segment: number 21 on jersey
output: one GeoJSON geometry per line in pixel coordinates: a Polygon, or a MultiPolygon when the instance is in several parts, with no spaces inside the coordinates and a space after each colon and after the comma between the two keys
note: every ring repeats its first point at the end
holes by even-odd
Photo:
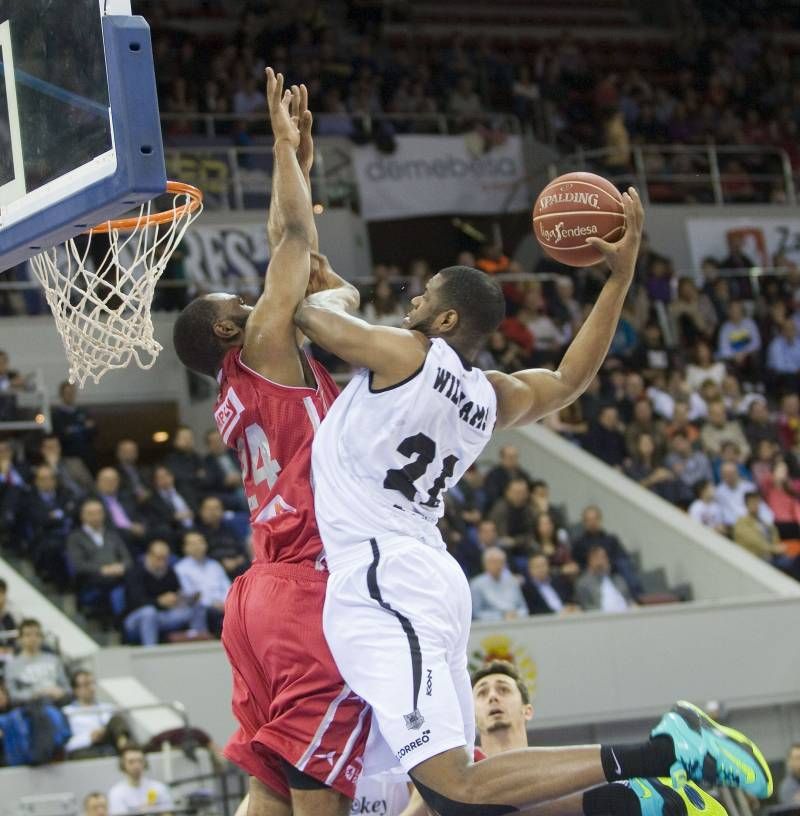
{"type": "MultiPolygon", "coordinates": [[[[403,440],[397,448],[397,452],[410,459],[415,455],[418,457],[401,468],[388,470],[383,484],[384,488],[400,492],[408,501],[413,502],[417,494],[417,488],[414,483],[424,476],[435,459],[437,446],[433,439],[422,433],[418,433],[403,440]]],[[[418,502],[424,507],[437,508],[440,502],[439,495],[445,486],[448,478],[452,477],[458,460],[457,456],[449,455],[442,460],[442,469],[427,491],[427,498],[418,502]]]]}

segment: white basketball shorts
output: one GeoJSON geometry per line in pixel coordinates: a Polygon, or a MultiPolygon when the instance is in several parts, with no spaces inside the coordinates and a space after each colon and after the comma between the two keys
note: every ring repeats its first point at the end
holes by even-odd
{"type": "MultiPolygon", "coordinates": [[[[465,746],[472,756],[475,734],[473,699],[467,663],[467,647],[471,618],[471,596],[467,579],[456,561],[443,549],[436,549],[409,538],[392,537],[367,542],[344,563],[339,558],[328,580],[323,619],[324,634],[344,681],[373,708],[373,721],[386,745],[384,767],[399,762],[407,772],[422,761],[450,749],[465,746]]],[[[380,753],[368,747],[367,756],[377,757],[380,753]]],[[[383,769],[378,765],[372,765],[371,773],[383,769]]]]}

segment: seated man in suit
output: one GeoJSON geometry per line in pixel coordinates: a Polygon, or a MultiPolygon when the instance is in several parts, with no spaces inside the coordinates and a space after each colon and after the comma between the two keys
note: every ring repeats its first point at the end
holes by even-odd
{"type": "Polygon", "coordinates": [[[170,632],[186,630],[188,636],[208,635],[206,609],[200,602],[199,592],[188,597],[182,593],[178,576],[170,563],[170,548],[165,541],[156,539],[150,543],[142,563],[134,565],[126,577],[126,598],[128,605],[128,613],[124,621],[124,628],[127,638],[147,646],[156,645],[161,635],[170,632]]]}
{"type": "Polygon", "coordinates": [[[635,606],[626,582],[617,574],[611,575],[611,564],[606,548],[601,544],[596,544],[589,547],[586,570],[576,583],[576,597],[581,607],[586,611],[593,610],[608,612],[621,612],[635,606]]]}
{"type": "Polygon", "coordinates": [[[193,430],[187,426],[182,425],[177,428],[173,438],[173,445],[171,451],[166,455],[163,463],[172,473],[179,492],[187,498],[197,499],[202,494],[207,477],[203,457],[196,451],[193,430]]]}
{"type": "Polygon", "coordinates": [[[114,530],[106,526],[104,505],[99,499],[89,498],[80,506],[80,526],[67,539],[67,554],[76,579],[79,592],[86,598],[86,590],[96,590],[98,598],[91,609],[101,615],[109,615],[112,611],[111,592],[122,585],[126,574],[132,565],[132,558],[124,542],[114,530]]]}
{"type": "Polygon", "coordinates": [[[595,505],[590,505],[584,508],[582,515],[582,532],[572,542],[572,554],[574,559],[582,569],[586,568],[588,561],[588,553],[593,546],[602,546],[607,552],[613,572],[622,576],[631,592],[638,597],[642,592],[641,581],[629,554],[617,536],[604,530],[602,513],[599,507],[595,505]]]}
{"type": "Polygon", "coordinates": [[[121,439],[116,445],[116,468],[120,478],[120,491],[134,498],[138,507],[150,497],[149,480],[145,471],[139,464],[139,451],[138,444],[132,439],[121,439]]]}
{"type": "Polygon", "coordinates": [[[41,439],[39,451],[40,463],[48,465],[55,471],[59,486],[67,490],[75,499],[79,501],[86,497],[93,489],[94,485],[91,473],[85,463],[77,457],[63,457],[61,443],[57,436],[49,435],[41,439]]]}
{"type": "Polygon", "coordinates": [[[152,535],[167,540],[177,553],[179,549],[179,543],[183,533],[192,527],[194,519],[193,499],[177,490],[174,476],[170,469],[163,465],[158,465],[153,472],[153,492],[144,507],[148,530],[152,535]]]}
{"type": "Polygon", "coordinates": [[[0,547],[8,549],[22,555],[25,547],[25,535],[22,522],[23,518],[22,511],[28,491],[24,468],[18,463],[14,446],[10,440],[0,438],[0,547]]]}
{"type": "Polygon", "coordinates": [[[37,575],[43,580],[55,583],[61,590],[66,589],[65,582],[66,571],[63,555],[68,535],[72,527],[72,519],[76,506],[73,496],[64,489],[58,486],[55,472],[49,465],[40,465],[35,471],[33,488],[25,497],[24,505],[25,525],[29,539],[30,555],[37,575]]]}
{"type": "Polygon", "coordinates": [[[107,523],[117,532],[132,552],[141,552],[144,543],[147,530],[145,524],[141,521],[134,499],[120,491],[120,477],[118,471],[110,466],[99,470],[96,479],[96,492],[98,497],[104,505],[107,523]]]}
{"type": "Polygon", "coordinates": [[[547,614],[580,611],[578,607],[572,601],[573,590],[568,581],[559,577],[551,578],[549,561],[545,555],[540,554],[530,557],[528,564],[529,580],[523,585],[522,592],[531,614],[547,614]]]}

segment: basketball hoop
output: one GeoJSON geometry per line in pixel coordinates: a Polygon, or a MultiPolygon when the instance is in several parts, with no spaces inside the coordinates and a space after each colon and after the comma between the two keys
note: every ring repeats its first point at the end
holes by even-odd
{"type": "Polygon", "coordinates": [[[133,359],[142,370],[151,368],[163,347],[154,339],[151,308],[157,282],[188,228],[203,211],[203,192],[190,185],[169,180],[166,193],[172,196],[172,207],[158,212],[150,200],[141,206],[138,216],[108,221],[94,227],[86,233],[31,259],[32,268],[44,291],[66,350],[69,367],[69,380],[83,387],[89,377],[96,383],[108,370],[126,367],[133,359]],[[100,262],[90,254],[95,234],[107,236],[108,248],[100,262]]]}

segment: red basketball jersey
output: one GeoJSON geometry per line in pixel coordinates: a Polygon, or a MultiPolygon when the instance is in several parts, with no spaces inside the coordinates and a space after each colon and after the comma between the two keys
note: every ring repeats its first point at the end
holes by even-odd
{"type": "Polygon", "coordinates": [[[338,393],[338,388],[326,370],[308,354],[307,359],[317,381],[317,388],[284,386],[273,382],[253,371],[242,362],[238,348],[226,353],[219,379],[220,392],[214,411],[216,424],[225,443],[238,452],[253,530],[253,547],[255,560],[292,563],[309,562],[316,563],[322,551],[322,544],[314,513],[314,499],[311,484],[311,449],[315,432],[338,393]]]}

